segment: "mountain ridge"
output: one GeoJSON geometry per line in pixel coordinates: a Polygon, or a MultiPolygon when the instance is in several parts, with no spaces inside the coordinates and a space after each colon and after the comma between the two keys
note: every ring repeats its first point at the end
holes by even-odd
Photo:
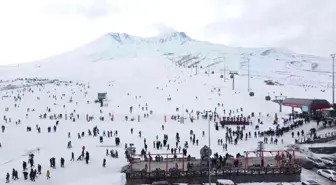
{"type": "Polygon", "coordinates": [[[163,34],[163,35],[151,37],[143,37],[130,35],[126,33],[122,33],[110,32],[106,34],[102,37],[109,37],[113,39],[115,41],[120,44],[131,44],[129,43],[136,44],[146,43],[149,44],[159,44],[166,43],[170,41],[176,41],[181,42],[194,41],[184,32],[171,32],[163,34]]]}
{"type": "Polygon", "coordinates": [[[171,62],[177,65],[190,68],[197,66],[207,68],[212,71],[222,72],[225,65],[228,70],[238,71],[241,74],[246,74],[249,63],[251,72],[260,77],[267,77],[276,75],[290,79],[300,73],[306,73],[317,72],[326,75],[329,67],[329,60],[318,56],[298,54],[285,48],[273,48],[271,47],[257,48],[230,47],[225,45],[215,44],[204,41],[199,41],[190,37],[184,32],[170,32],[159,36],[151,37],[145,37],[135,36],[125,33],[115,33],[111,32],[103,35],[91,42],[73,50],[65,53],[35,62],[34,63],[40,65],[47,65],[52,62],[61,65],[67,65],[75,62],[79,65],[90,63],[108,62],[119,62],[125,59],[137,59],[139,60],[154,56],[171,62]]]}

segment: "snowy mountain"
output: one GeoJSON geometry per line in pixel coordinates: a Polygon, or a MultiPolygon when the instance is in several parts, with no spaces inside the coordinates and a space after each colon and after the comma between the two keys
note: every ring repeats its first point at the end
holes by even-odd
{"type": "Polygon", "coordinates": [[[189,67],[198,67],[219,73],[223,73],[223,69],[235,71],[238,71],[240,75],[247,75],[248,60],[250,65],[250,73],[252,77],[268,80],[276,80],[286,84],[290,84],[298,86],[311,86],[325,89],[330,86],[330,59],[316,56],[298,54],[283,48],[238,48],[198,41],[191,38],[184,32],[173,32],[162,36],[147,38],[133,36],[123,33],[108,33],[88,44],[72,51],[37,62],[37,64],[56,63],[64,63],[61,65],[67,65],[70,63],[76,63],[83,64],[87,62],[114,62],[118,60],[136,59],[152,57],[157,57],[162,59],[166,59],[180,66],[189,67]]]}
{"type": "MultiPolygon", "coordinates": [[[[226,152],[234,156],[247,150],[256,150],[258,140],[262,141],[263,137],[250,137],[238,141],[238,145],[230,144],[224,153],[222,145],[218,144],[219,139],[224,139],[226,128],[215,129],[214,122],[202,117],[193,121],[197,111],[216,111],[220,117],[255,115],[251,120],[253,125],[248,125],[244,131],[254,133],[256,124],[260,126],[259,131],[265,131],[276,127],[273,123],[276,114],[280,119],[287,118],[291,108],[284,107],[281,113],[277,104],[266,100],[266,95],[273,99],[278,95],[303,98],[325,98],[330,100],[331,90],[327,88],[330,81],[329,60],[321,57],[297,54],[283,48],[236,48],[194,40],[181,31],[150,38],[135,37],[127,34],[109,33],[88,44],[70,52],[32,63],[0,67],[0,117],[0,124],[7,128],[0,133],[0,183],[5,184],[5,174],[14,168],[19,171],[20,178],[14,184],[22,185],[29,183],[22,178],[22,162],[28,160],[28,154],[35,154],[35,164],[42,164],[42,175],[38,175],[35,184],[71,185],[75,184],[87,185],[98,184],[125,185],[125,175],[120,172],[122,167],[128,164],[123,154],[125,144],[134,143],[138,154],[144,146],[144,138],[148,144],[148,150],[153,154],[167,153],[167,149],[154,149],[152,143],[162,139],[164,134],[169,135],[168,143],[172,148],[176,146],[175,135],[179,132],[181,145],[189,140],[188,154],[199,158],[201,148],[211,142],[211,150],[225,156],[226,152]],[[70,161],[71,152],[77,158],[81,153],[83,145],[90,154],[90,160],[87,164],[81,160],[70,161]],[[106,92],[108,97],[103,107],[94,102],[99,92],[106,92]],[[92,131],[96,125],[100,131],[99,135],[104,138],[103,144],[98,137],[89,136],[88,130],[92,131]],[[198,146],[190,141],[191,129],[199,142],[198,146]],[[112,158],[106,151],[118,151],[120,158],[112,158]],[[51,168],[49,162],[52,157],[56,158],[56,168],[51,168]],[[65,159],[65,168],[58,167],[61,156],[65,159]],[[237,71],[234,81],[230,78],[229,71],[237,71]],[[171,117],[183,117],[183,124],[171,117]],[[116,147],[115,137],[120,137],[121,143],[116,147]],[[50,170],[51,178],[46,179],[46,170],[50,170]],[[249,63],[251,78],[246,77],[249,63]],[[103,135],[106,131],[116,133],[110,136],[103,135]],[[208,128],[211,133],[211,141],[208,140],[208,128]],[[106,158],[106,168],[101,165],[106,158]],[[95,118],[88,122],[88,116],[95,118]],[[72,147],[66,147],[70,140],[72,147]],[[254,92],[254,96],[250,96],[249,91],[254,92]],[[258,119],[264,123],[259,125],[258,119]]],[[[284,133],[283,142],[276,144],[265,144],[265,150],[279,150],[293,144],[294,140],[290,133],[284,133]]],[[[325,185],[333,184],[311,170],[307,170],[302,172],[302,180],[314,179],[325,185]]],[[[316,127],[316,123],[312,121],[292,131],[309,133],[311,128],[316,127]]],[[[319,135],[333,129],[329,128],[321,131],[317,129],[319,135]]],[[[227,126],[233,130],[237,129],[237,125],[227,126]]],[[[280,121],[279,126],[283,127],[287,125],[280,121]]],[[[306,137],[295,135],[295,139],[306,137]]],[[[175,166],[172,162],[168,168],[175,166]]]]}

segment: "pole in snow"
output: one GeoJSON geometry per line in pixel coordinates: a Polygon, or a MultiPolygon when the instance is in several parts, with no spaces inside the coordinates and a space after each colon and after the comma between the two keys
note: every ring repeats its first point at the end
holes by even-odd
{"type": "Polygon", "coordinates": [[[247,59],[248,65],[248,92],[250,92],[250,59],[247,59]]]}
{"type": "MultiPolygon", "coordinates": [[[[209,175],[209,185],[211,185],[211,173],[210,175],[211,167],[211,154],[209,153],[210,154],[208,164],[209,162],[209,167],[208,171],[209,175]]],[[[211,149],[210,134],[210,120],[208,120],[208,136],[209,144],[208,142],[209,146],[210,151],[211,149]]]]}
{"type": "Polygon", "coordinates": [[[331,54],[332,60],[332,103],[334,107],[335,101],[335,91],[334,93],[335,89],[334,76],[335,72],[334,74],[335,59],[335,54],[331,54]]]}
{"type": "Polygon", "coordinates": [[[235,71],[230,71],[230,74],[229,72],[231,79],[232,77],[233,82],[232,80],[233,83],[232,84],[232,90],[236,89],[235,88],[235,75],[237,75],[239,74],[235,71]]]}
{"type": "Polygon", "coordinates": [[[223,68],[224,72],[223,71],[224,74],[223,79],[224,77],[224,82],[226,82],[226,77],[225,79],[226,74],[226,70],[225,61],[225,57],[223,57],[223,61],[224,59],[223,63],[224,67],[223,65],[224,69],[223,68]]]}
{"type": "Polygon", "coordinates": [[[226,66],[224,66],[224,82],[226,82],[226,66]]]}

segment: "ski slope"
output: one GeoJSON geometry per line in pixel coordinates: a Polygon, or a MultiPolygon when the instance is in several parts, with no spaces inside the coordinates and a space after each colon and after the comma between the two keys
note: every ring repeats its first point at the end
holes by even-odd
{"type": "MultiPolygon", "coordinates": [[[[109,33],[96,41],[71,52],[41,61],[15,66],[0,66],[0,89],[10,84],[19,88],[32,83],[24,80],[12,81],[17,78],[44,78],[50,80],[58,80],[73,81],[70,85],[50,83],[39,86],[32,85],[24,91],[24,88],[0,91],[0,116],[11,117],[12,123],[6,123],[1,118],[0,125],[6,125],[6,131],[0,134],[0,175],[0,183],[5,182],[5,174],[14,168],[19,171],[19,176],[22,176],[22,161],[27,160],[30,152],[35,153],[35,163],[42,165],[43,175],[38,178],[34,184],[72,185],[111,184],[122,184],[126,181],[120,171],[121,167],[127,164],[124,154],[124,143],[134,143],[139,153],[143,146],[143,141],[145,137],[151,154],[168,152],[164,150],[155,150],[152,145],[157,136],[162,139],[164,133],[169,135],[168,143],[174,147],[176,131],[180,133],[182,143],[189,140],[189,131],[193,130],[199,140],[199,146],[189,144],[188,155],[199,157],[199,149],[208,143],[208,121],[200,119],[192,123],[187,119],[184,124],[168,119],[173,115],[189,116],[184,110],[195,111],[212,110],[216,109],[224,117],[223,110],[234,110],[243,108],[243,112],[235,113],[247,115],[260,112],[262,116],[253,118],[253,125],[245,129],[253,133],[258,117],[264,122],[260,130],[271,128],[275,113],[284,118],[291,110],[284,107],[283,112],[279,113],[277,104],[265,100],[265,96],[269,95],[273,98],[281,94],[289,97],[314,98],[324,98],[330,100],[330,89],[326,88],[330,78],[324,73],[305,71],[312,63],[302,62],[296,66],[290,64],[288,68],[279,69],[287,65],[286,61],[293,56],[288,51],[275,49],[260,55],[262,49],[231,48],[193,40],[186,36],[177,33],[161,38],[139,38],[121,34],[117,40],[109,33]],[[232,80],[226,72],[226,81],[221,77],[223,63],[207,68],[199,68],[199,73],[195,76],[195,68],[188,68],[187,61],[180,65],[178,58],[187,54],[207,57],[199,65],[208,65],[217,57],[225,56],[225,62],[230,70],[237,70],[239,75],[235,77],[235,90],[232,90],[232,80]],[[46,113],[46,107],[51,108],[51,114],[69,114],[74,111],[80,116],[75,122],[62,118],[56,132],[47,133],[47,127],[54,126],[56,120],[40,119],[38,115],[46,113]],[[115,146],[114,137],[110,138],[104,137],[104,143],[99,143],[99,138],[87,136],[87,131],[97,125],[101,131],[117,131],[121,141],[119,148],[115,146]],[[83,145],[90,153],[90,161],[88,165],[81,161],[70,161],[71,152],[75,152],[75,159],[80,153],[83,145]],[[101,107],[93,102],[99,92],[107,92],[108,100],[108,107],[101,107]],[[251,72],[250,87],[255,94],[254,98],[249,95],[247,86],[246,63],[240,64],[250,58],[251,72]],[[119,150],[119,160],[105,156],[106,149],[119,150]],[[266,79],[274,79],[284,84],[283,86],[268,86],[262,81],[266,79]],[[56,158],[56,169],[49,168],[49,160],[52,156],[56,158]],[[58,166],[60,157],[64,157],[66,161],[64,170],[58,166]],[[92,122],[85,122],[86,114],[96,117],[92,122]],[[44,175],[48,168],[51,172],[51,179],[47,180],[44,175]],[[81,139],[77,139],[77,133],[86,132],[86,136],[81,139]],[[136,122],[125,121],[125,116],[134,117],[136,122]],[[23,100],[16,102],[12,98],[19,94],[23,100]],[[147,119],[142,116],[151,110],[154,112],[147,119]],[[107,158],[107,167],[102,168],[103,158],[107,158]],[[70,139],[74,148],[68,149],[67,143],[70,139]],[[42,128],[40,134],[35,130],[36,124],[42,128]],[[287,74],[278,74],[275,70],[284,70],[287,74]],[[26,132],[26,126],[32,126],[32,132],[26,132]],[[291,81],[285,76],[297,75],[291,81]],[[109,113],[114,115],[114,122],[110,121],[109,113]],[[98,116],[105,116],[105,121],[99,121],[98,116]],[[214,71],[214,74],[205,74],[206,71],[214,71]],[[147,104],[149,110],[141,110],[147,104]],[[75,85],[79,83],[85,84],[86,87],[75,85]],[[36,109],[27,113],[27,108],[36,109]],[[20,118],[21,124],[14,124],[20,118]],[[133,105],[133,113],[128,111],[133,105]],[[163,53],[175,53],[168,56],[163,53]],[[136,120],[140,114],[140,123],[136,120]],[[324,84],[317,84],[320,79],[324,84]],[[168,122],[163,122],[166,115],[168,122]],[[142,138],[137,134],[142,131],[142,138]],[[204,130],[206,137],[201,137],[204,130]],[[35,92],[27,92],[29,88],[35,92]],[[176,113],[176,107],[181,110],[176,113]],[[68,139],[68,132],[72,134],[68,139]],[[134,128],[134,133],[129,132],[134,128]]],[[[248,150],[255,150],[258,142],[264,138],[251,138],[239,141],[238,145],[228,145],[228,153],[233,155],[248,150]]],[[[217,139],[224,139],[223,130],[216,131],[212,121],[210,129],[212,151],[224,155],[222,146],[217,144],[217,139]]],[[[271,150],[282,149],[295,142],[287,132],[283,138],[284,143],[266,145],[264,149],[271,150]]],[[[297,55],[311,62],[317,60],[319,70],[326,69],[326,59],[318,57],[297,55]]],[[[310,123],[298,129],[307,133],[316,123],[310,123]]],[[[20,185],[30,183],[21,179],[11,183],[20,185]]],[[[319,180],[327,185],[328,181],[319,180]]],[[[308,177],[303,174],[303,180],[308,177]]]]}

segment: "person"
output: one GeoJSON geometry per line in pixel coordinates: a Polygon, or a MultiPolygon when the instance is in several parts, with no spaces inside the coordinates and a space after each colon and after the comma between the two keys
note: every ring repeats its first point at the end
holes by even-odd
{"type": "Polygon", "coordinates": [[[51,171],[47,170],[46,175],[47,179],[50,179],[50,172],[51,171]]]}
{"type": "Polygon", "coordinates": [[[71,160],[69,161],[74,161],[74,152],[72,152],[71,155],[71,160]]]}
{"type": "Polygon", "coordinates": [[[9,181],[10,175],[8,172],[6,175],[6,183],[7,183],[11,182],[9,181]]]}
{"type": "Polygon", "coordinates": [[[106,165],[106,159],[104,157],[103,162],[103,167],[107,166],[106,165]]]}
{"type": "Polygon", "coordinates": [[[25,171],[23,172],[24,180],[26,180],[28,179],[28,172],[25,171]]]}
{"type": "Polygon", "coordinates": [[[64,164],[65,162],[64,158],[62,158],[60,159],[61,167],[64,168],[64,164]]]}
{"type": "Polygon", "coordinates": [[[41,174],[42,167],[39,163],[38,165],[38,174],[42,175],[41,174]]]}

